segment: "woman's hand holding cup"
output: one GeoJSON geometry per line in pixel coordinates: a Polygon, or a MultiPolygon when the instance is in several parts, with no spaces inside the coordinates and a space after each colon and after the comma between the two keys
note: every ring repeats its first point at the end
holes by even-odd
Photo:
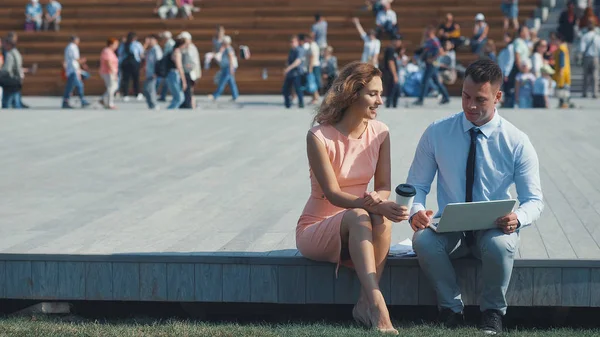
{"type": "Polygon", "coordinates": [[[383,201],[377,206],[379,213],[388,219],[393,222],[400,222],[409,219],[409,211],[407,207],[399,205],[392,201],[383,201]]]}

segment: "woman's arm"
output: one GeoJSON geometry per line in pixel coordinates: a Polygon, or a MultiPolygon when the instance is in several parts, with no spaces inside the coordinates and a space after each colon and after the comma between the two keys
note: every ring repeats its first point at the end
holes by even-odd
{"type": "Polygon", "coordinates": [[[230,74],[234,75],[235,70],[233,62],[235,57],[234,52],[233,54],[232,50],[229,50],[228,52],[229,56],[229,60],[230,60],[229,64],[229,68],[230,74]]]}
{"type": "Polygon", "coordinates": [[[374,189],[378,194],[382,200],[388,199],[391,193],[391,166],[390,143],[390,138],[388,133],[380,147],[379,152],[379,156],[374,177],[374,189]]]}
{"type": "Polygon", "coordinates": [[[479,39],[479,41],[483,41],[483,39],[487,38],[489,31],[489,25],[486,25],[484,28],[484,30],[479,39]]]}
{"type": "Polygon", "coordinates": [[[182,83],[182,86],[183,90],[187,90],[187,82],[185,77],[185,73],[183,68],[181,51],[178,47],[173,53],[173,56],[176,67],[180,75],[182,83]]]}
{"type": "Polygon", "coordinates": [[[353,22],[355,26],[361,37],[362,37],[367,34],[366,33],[363,28],[358,18],[353,18],[353,22]]]}

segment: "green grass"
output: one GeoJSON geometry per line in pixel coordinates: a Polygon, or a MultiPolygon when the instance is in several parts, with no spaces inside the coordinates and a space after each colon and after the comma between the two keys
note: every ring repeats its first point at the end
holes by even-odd
{"type": "MultiPolygon", "coordinates": [[[[141,319],[100,321],[66,318],[26,317],[28,318],[0,318],[0,336],[33,336],[37,337],[104,336],[126,337],[131,336],[234,336],[361,336],[381,336],[380,334],[362,329],[352,325],[329,324],[325,323],[315,324],[250,324],[208,323],[174,320],[158,321],[141,319]]],[[[431,325],[405,325],[399,328],[400,336],[433,336],[456,337],[483,336],[474,328],[467,328],[455,330],[447,330],[431,325]]],[[[582,337],[600,336],[600,330],[581,330],[567,329],[533,330],[529,329],[521,331],[513,330],[506,332],[502,336],[534,336],[555,337],[572,336],[582,337]]]]}

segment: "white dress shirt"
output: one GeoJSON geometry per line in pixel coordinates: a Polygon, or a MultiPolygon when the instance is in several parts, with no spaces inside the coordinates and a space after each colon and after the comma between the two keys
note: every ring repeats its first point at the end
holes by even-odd
{"type": "MultiPolygon", "coordinates": [[[[514,182],[518,196],[519,206],[515,212],[522,227],[529,225],[538,219],[544,207],[540,180],[538,156],[527,135],[499,115],[496,111],[492,120],[479,128],[482,132],[477,139],[477,149],[475,163],[475,177],[473,187],[473,201],[503,200],[512,198],[508,190],[514,182]]],[[[438,210],[436,217],[440,216],[448,203],[465,202],[466,176],[466,166],[470,143],[470,129],[474,127],[461,112],[433,123],[427,128],[419,142],[407,179],[407,183],[414,185],[417,191],[410,215],[425,209],[426,196],[429,192],[434,177],[437,171],[437,192],[438,210]]]]}
{"type": "Polygon", "coordinates": [[[600,56],[600,35],[595,30],[591,30],[586,33],[581,37],[579,47],[580,52],[582,53],[584,57],[594,57],[596,58],[600,56]]]}

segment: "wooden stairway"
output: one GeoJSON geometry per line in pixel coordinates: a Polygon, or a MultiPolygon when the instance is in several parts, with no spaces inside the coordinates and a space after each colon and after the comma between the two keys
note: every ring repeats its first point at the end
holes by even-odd
{"type": "MultiPolygon", "coordinates": [[[[130,31],[136,31],[139,37],[169,29],[174,35],[184,30],[189,31],[202,56],[211,49],[211,40],[217,25],[224,25],[235,46],[248,45],[252,53],[251,60],[241,60],[237,75],[237,81],[241,94],[280,94],[283,78],[283,70],[289,48],[289,37],[293,34],[308,33],[314,20],[314,13],[320,13],[329,22],[328,41],[334,47],[340,66],[360,58],[363,44],[350,19],[354,16],[359,17],[365,29],[372,28],[375,22],[372,12],[359,10],[364,3],[360,0],[233,0],[204,0],[198,3],[202,9],[193,20],[176,19],[161,20],[153,14],[155,0],[63,0],[61,32],[22,32],[25,6],[23,0],[4,0],[0,12],[0,32],[3,36],[11,29],[19,33],[19,49],[23,55],[25,66],[38,62],[39,68],[37,75],[26,77],[23,93],[27,95],[61,95],[65,84],[60,75],[62,67],[64,49],[71,35],[76,33],[81,39],[80,49],[82,57],[86,57],[93,76],[85,82],[86,94],[98,95],[104,92],[104,85],[98,74],[99,55],[107,38],[124,36],[130,31]],[[263,81],[262,74],[264,68],[268,71],[268,78],[263,81]]],[[[484,3],[474,0],[428,0],[415,3],[395,2],[394,7],[398,15],[398,22],[409,53],[418,47],[425,26],[429,24],[437,25],[447,12],[452,12],[464,35],[471,36],[474,15],[482,11],[491,27],[490,38],[502,43],[502,14],[500,8],[500,0],[484,3]]],[[[196,93],[205,94],[215,90],[213,79],[217,69],[213,67],[208,71],[204,71],[202,79],[196,84],[196,93]]],[[[520,0],[520,14],[522,21],[531,16],[539,0],[520,0]]],[[[474,55],[462,50],[457,56],[458,61],[465,65],[474,60],[474,55]]],[[[457,83],[449,89],[452,95],[459,93],[461,84],[457,83]]],[[[382,55],[388,41],[382,41],[382,55]]]]}

